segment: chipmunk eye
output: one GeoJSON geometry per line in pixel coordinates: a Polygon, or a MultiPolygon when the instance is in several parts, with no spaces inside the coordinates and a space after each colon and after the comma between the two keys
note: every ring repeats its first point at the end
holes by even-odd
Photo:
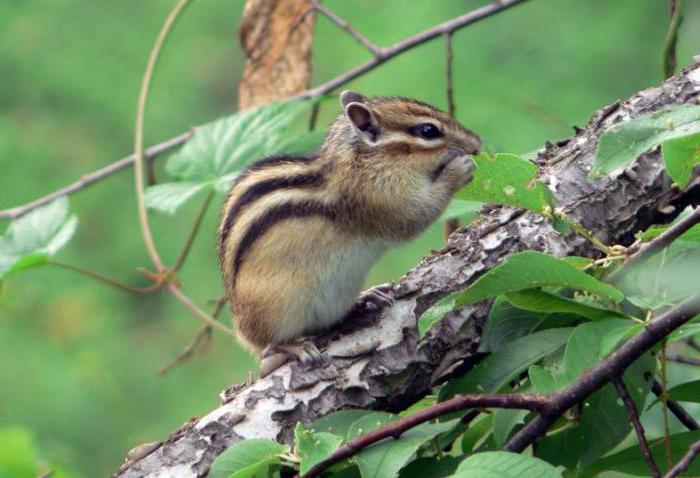
{"type": "Polygon", "coordinates": [[[436,125],[432,123],[421,123],[412,128],[412,133],[424,139],[435,139],[442,136],[442,133],[436,125]]]}

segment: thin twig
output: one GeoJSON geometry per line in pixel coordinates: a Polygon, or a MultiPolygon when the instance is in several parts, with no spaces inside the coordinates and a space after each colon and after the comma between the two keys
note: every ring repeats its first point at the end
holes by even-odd
{"type": "Polygon", "coordinates": [[[200,228],[202,221],[209,207],[214,196],[214,191],[210,191],[207,195],[197,215],[186,240],[185,244],[178,257],[172,270],[176,272],[181,269],[189,253],[200,228]]]}
{"type": "Polygon", "coordinates": [[[231,336],[235,337],[235,332],[209,315],[196,305],[181,289],[175,282],[170,281],[167,284],[170,291],[182,304],[207,324],[231,336]]]}
{"type": "MultiPolygon", "coordinates": [[[[677,402],[673,400],[667,399],[666,404],[669,410],[688,430],[700,430],[700,424],[677,402]]],[[[652,381],[652,391],[657,397],[663,401],[664,394],[664,390],[661,383],[655,379],[652,381]]]]}
{"type": "Polygon", "coordinates": [[[135,192],[139,220],[144,241],[152,262],[158,273],[166,269],[166,268],[156,248],[149,222],[148,215],[144,199],[144,169],[145,165],[143,137],[145,112],[149,91],[156,65],[164,44],[174,24],[191,0],[178,0],[178,2],[168,15],[157,37],[149,56],[146,69],[141,84],[137,105],[134,136],[134,152],[136,159],[134,164],[135,192]]]}
{"type": "MultiPolygon", "coordinates": [[[[662,410],[664,429],[664,442],[667,465],[670,469],[672,462],[670,432],[670,427],[668,415],[669,410],[667,405],[668,393],[667,366],[667,340],[664,340],[661,349],[659,357],[662,392],[662,399],[663,405],[662,410]]],[[[664,248],[665,253],[669,248],[664,248]]]]}
{"type": "Polygon", "coordinates": [[[661,476],[661,472],[655,462],[647,441],[644,428],[640,421],[638,410],[625,385],[622,378],[620,376],[613,378],[612,382],[618,394],[626,407],[635,431],[644,458],[651,473],[654,478],[661,476]]]}
{"type": "Polygon", "coordinates": [[[670,0],[669,4],[670,8],[670,21],[668,30],[665,36],[661,54],[662,58],[662,63],[664,78],[666,79],[670,77],[674,74],[677,65],[676,50],[678,34],[678,30],[682,21],[681,9],[682,5],[682,0],[670,0]]]}
{"type": "Polygon", "coordinates": [[[676,239],[695,225],[700,223],[700,207],[696,207],[691,214],[687,216],[677,223],[671,226],[652,240],[646,243],[637,243],[629,247],[626,251],[628,258],[620,267],[608,276],[607,280],[611,282],[615,282],[620,280],[622,276],[630,270],[632,266],[666,248],[676,239]]]}
{"type": "Polygon", "coordinates": [[[503,11],[509,8],[523,3],[528,0],[502,0],[484,6],[420,32],[388,47],[382,49],[382,55],[374,58],[345,72],[335,78],[302,93],[297,97],[306,98],[312,98],[326,94],[362,75],[402,53],[407,51],[448,32],[453,32],[503,11]]]}
{"type": "MultiPolygon", "coordinates": [[[[212,334],[212,329],[210,325],[204,325],[198,332],[192,341],[171,361],[160,369],[158,373],[160,375],[165,375],[173,368],[191,358],[194,354],[196,350],[200,348],[200,344],[206,344],[211,340],[212,334]]],[[[211,318],[218,318],[224,307],[227,302],[227,298],[225,296],[216,300],[214,309],[211,314],[211,318]]]]}
{"type": "Polygon", "coordinates": [[[674,478],[678,477],[681,473],[687,470],[696,456],[700,453],[700,440],[691,445],[688,451],[681,459],[663,478],[674,478]]]}
{"type": "Polygon", "coordinates": [[[526,393],[517,393],[515,394],[480,394],[458,395],[450,399],[425,408],[396,421],[380,427],[345,443],[329,456],[312,467],[304,474],[302,478],[312,478],[319,475],[330,466],[343,460],[355,454],[365,448],[386,438],[392,437],[396,439],[400,437],[402,433],[422,423],[456,411],[467,409],[493,407],[512,409],[520,409],[536,411],[542,410],[546,403],[546,395],[526,393]]]}
{"type": "Polygon", "coordinates": [[[520,453],[546,432],[549,427],[566,411],[598,390],[613,378],[622,374],[627,367],[676,329],[688,321],[700,312],[700,293],[648,322],[642,331],[625,342],[616,350],[606,358],[587,370],[580,377],[563,389],[555,393],[544,411],[518,431],[504,446],[505,451],[520,453]]]}
{"type": "Polygon", "coordinates": [[[159,286],[153,285],[141,288],[132,286],[112,278],[108,277],[96,272],[74,265],[50,259],[48,263],[55,266],[78,273],[123,291],[139,294],[145,294],[153,292],[159,289],[159,286]]]}
{"type": "MultiPolygon", "coordinates": [[[[112,175],[132,165],[135,160],[135,155],[131,154],[104,167],[84,175],[78,180],[73,183],[23,205],[0,211],[0,219],[16,219],[36,208],[43,206],[61,197],[66,196],[79,191],[112,175]]],[[[155,160],[158,156],[179,146],[192,137],[194,131],[189,131],[150,147],[146,150],[145,157],[150,160],[155,160]]]]}
{"type": "Polygon", "coordinates": [[[445,42],[445,66],[446,88],[446,96],[448,112],[451,116],[455,117],[455,106],[453,90],[453,61],[452,38],[452,32],[448,32],[444,34],[445,42]]]}
{"type": "Polygon", "coordinates": [[[677,363],[696,366],[700,366],[700,359],[699,359],[678,354],[671,355],[667,355],[666,358],[669,361],[677,363]]]}
{"type": "MultiPolygon", "coordinates": [[[[353,68],[318,86],[301,93],[298,97],[311,98],[323,95],[374,69],[390,59],[434,38],[447,32],[452,32],[519,4],[523,3],[528,0],[504,0],[480,8],[412,36],[383,50],[381,60],[375,59],[353,68]]],[[[87,186],[103,179],[135,162],[135,156],[131,155],[101,169],[89,174],[72,184],[26,204],[9,209],[0,211],[0,219],[5,218],[14,219],[26,213],[59,197],[73,193],[82,189],[87,186]]],[[[154,159],[161,153],[181,144],[188,140],[192,135],[191,131],[179,135],[154,146],[146,151],[146,156],[152,152],[154,159]]]]}
{"type": "Polygon", "coordinates": [[[382,48],[376,45],[358,32],[353,26],[334,12],[321,4],[316,0],[308,0],[312,8],[325,16],[340,28],[346,32],[365,48],[370,51],[374,55],[379,57],[382,53],[382,48]]]}

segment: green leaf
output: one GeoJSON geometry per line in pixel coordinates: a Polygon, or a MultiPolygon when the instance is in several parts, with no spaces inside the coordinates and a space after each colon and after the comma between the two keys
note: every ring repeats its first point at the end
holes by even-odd
{"type": "Polygon", "coordinates": [[[493,436],[496,446],[500,448],[505,444],[515,427],[523,423],[526,416],[530,413],[528,410],[508,409],[495,409],[493,414],[494,418],[493,425],[493,436]]]}
{"type": "Polygon", "coordinates": [[[208,474],[208,478],[255,478],[267,476],[267,472],[271,467],[282,463],[278,455],[289,452],[289,447],[268,439],[247,439],[233,444],[215,460],[208,474]]]}
{"type": "Polygon", "coordinates": [[[68,216],[68,199],[63,197],[45,206],[39,208],[12,222],[4,235],[0,237],[0,280],[14,273],[30,268],[46,264],[51,257],[70,240],[76,230],[78,219],[74,216],[68,216]]]}
{"type": "Polygon", "coordinates": [[[255,161],[274,154],[298,154],[309,151],[320,144],[322,137],[321,133],[310,133],[306,132],[291,134],[299,116],[308,110],[311,101],[297,99],[268,104],[219,119],[196,129],[192,138],[177,152],[168,159],[166,169],[171,176],[186,185],[177,188],[170,183],[149,187],[146,194],[149,207],[161,211],[171,213],[202,189],[212,184],[218,192],[227,191],[235,177],[246,167],[255,161]]]}
{"type": "MultiPolygon", "coordinates": [[[[567,435],[567,439],[571,441],[578,437],[580,444],[570,443],[566,446],[573,450],[580,450],[579,463],[586,465],[597,459],[617,445],[625,438],[631,429],[627,411],[619,402],[619,398],[613,386],[608,384],[585,400],[580,419],[573,435],[567,435]]],[[[590,367],[598,363],[625,334],[635,326],[633,322],[617,319],[609,319],[604,321],[585,323],[575,328],[568,341],[564,356],[565,374],[564,378],[570,382],[576,379],[590,367]],[[606,337],[613,337],[609,341],[606,337]]],[[[638,409],[643,409],[643,405],[652,383],[646,379],[646,372],[654,372],[655,362],[650,354],[646,354],[628,368],[623,375],[626,386],[638,409]]],[[[555,464],[569,464],[572,457],[562,457],[560,461],[552,461],[555,464]]],[[[550,449],[556,445],[549,444],[550,449]]],[[[547,457],[553,460],[557,458],[547,457]]]]}
{"type": "Polygon", "coordinates": [[[483,203],[474,201],[470,201],[457,198],[453,198],[450,202],[447,207],[438,220],[440,223],[452,219],[463,219],[465,223],[469,223],[479,215],[479,212],[483,206],[483,203]]]}
{"type": "Polygon", "coordinates": [[[565,261],[537,251],[525,251],[507,256],[503,262],[479,278],[468,288],[457,296],[456,305],[459,307],[501,294],[539,287],[554,286],[587,291],[620,302],[624,297],[621,292],[610,285],[604,283],[580,271],[565,261]]]}
{"type": "Polygon", "coordinates": [[[361,418],[369,414],[374,413],[366,410],[358,409],[351,409],[347,410],[342,410],[331,413],[315,421],[310,428],[315,432],[323,432],[332,433],[339,436],[346,437],[351,426],[361,418]]]}
{"type": "Polygon", "coordinates": [[[532,384],[534,391],[541,394],[555,392],[560,388],[557,379],[551,371],[538,365],[531,365],[528,370],[528,375],[532,384]]]}
{"type": "Polygon", "coordinates": [[[456,469],[460,462],[458,458],[447,455],[440,457],[419,458],[413,461],[400,471],[399,478],[443,478],[452,474],[456,469]]]}
{"type": "Polygon", "coordinates": [[[353,458],[360,470],[362,478],[388,478],[397,476],[399,470],[405,466],[413,455],[417,452],[421,445],[440,434],[448,431],[458,424],[459,418],[448,422],[424,423],[403,433],[398,439],[389,439],[366,448],[353,458]]]}
{"type": "Polygon", "coordinates": [[[348,441],[374,430],[386,424],[395,421],[400,418],[396,415],[385,412],[374,411],[370,412],[367,412],[361,417],[354,421],[348,428],[346,435],[346,441],[348,441]]]}
{"type": "Polygon", "coordinates": [[[480,362],[466,374],[446,384],[440,392],[440,399],[444,400],[459,393],[492,393],[498,391],[511,380],[531,365],[564,345],[571,332],[572,328],[558,328],[540,331],[520,338],[508,344],[498,351],[493,353],[480,362]]]}
{"type": "Polygon", "coordinates": [[[454,309],[454,304],[455,300],[453,296],[447,296],[436,303],[421,315],[418,320],[418,326],[419,334],[422,338],[430,328],[442,319],[444,315],[454,309]]]}
{"type": "Polygon", "coordinates": [[[538,166],[513,154],[496,154],[494,158],[483,152],[473,158],[475,166],[474,175],[470,183],[456,193],[455,198],[486,203],[505,204],[525,208],[537,212],[542,212],[545,206],[553,206],[552,194],[546,186],[536,179],[538,166]]]}
{"type": "Polygon", "coordinates": [[[481,352],[496,352],[509,343],[534,331],[543,322],[543,315],[539,313],[535,313],[514,307],[504,296],[499,296],[495,299],[491,308],[482,333],[479,350],[481,352]]]}
{"type": "Polygon", "coordinates": [[[684,104],[653,113],[647,116],[612,126],[602,135],[598,145],[595,161],[590,176],[595,177],[610,173],[616,170],[621,171],[645,152],[659,145],[665,141],[690,135],[700,132],[700,105],[684,104]]]}
{"type": "Polygon", "coordinates": [[[202,190],[209,188],[213,184],[209,182],[195,183],[187,182],[178,182],[174,183],[164,183],[155,185],[150,187],[146,190],[144,199],[146,206],[150,209],[155,210],[169,214],[174,214],[179,207],[202,190]]]}
{"type": "Polygon", "coordinates": [[[469,428],[465,432],[462,437],[461,444],[461,449],[463,454],[468,454],[475,450],[476,447],[481,444],[486,436],[492,431],[493,425],[493,414],[481,414],[469,424],[469,428]]]}
{"type": "Polygon", "coordinates": [[[491,451],[471,455],[460,464],[452,478],[519,478],[523,477],[554,478],[561,477],[561,473],[548,463],[535,457],[503,451],[491,451]]]}
{"type": "Polygon", "coordinates": [[[30,477],[37,476],[38,469],[37,465],[39,461],[37,448],[32,437],[27,429],[15,426],[5,426],[0,429],[0,476],[5,477],[30,477]]]}
{"type": "MultiPolygon", "coordinates": [[[[649,470],[637,443],[631,446],[611,455],[607,456],[592,463],[582,470],[581,476],[588,478],[593,477],[604,471],[612,471],[637,476],[649,476],[649,470]]],[[[671,460],[673,465],[678,462],[692,444],[700,439],[700,430],[674,434],[670,436],[671,460]]],[[[668,468],[663,437],[649,441],[651,453],[662,474],[666,473],[668,468]]],[[[682,476],[698,476],[700,472],[700,460],[694,459],[689,468],[682,476]]]]}
{"type": "Polygon", "coordinates": [[[695,165],[700,163],[700,132],[692,135],[672,139],[665,141],[662,145],[662,153],[667,172],[674,182],[683,187],[687,185],[691,178],[692,171],[695,165]]]}
{"type": "Polygon", "coordinates": [[[549,434],[537,440],[536,452],[536,456],[556,466],[562,466],[568,469],[573,469],[577,467],[582,450],[583,445],[578,427],[569,427],[549,434]]]}
{"type": "Polygon", "coordinates": [[[624,318],[625,316],[618,312],[600,307],[596,307],[589,305],[548,292],[535,289],[528,289],[520,291],[512,292],[505,294],[509,301],[518,308],[537,312],[550,313],[568,313],[578,315],[595,321],[613,317],[619,317],[624,318]]]}
{"type": "Polygon", "coordinates": [[[327,432],[314,432],[305,428],[301,422],[298,422],[294,430],[295,440],[295,449],[300,458],[300,473],[304,474],[312,467],[332,454],[340,445],[343,441],[343,437],[327,432]]]}

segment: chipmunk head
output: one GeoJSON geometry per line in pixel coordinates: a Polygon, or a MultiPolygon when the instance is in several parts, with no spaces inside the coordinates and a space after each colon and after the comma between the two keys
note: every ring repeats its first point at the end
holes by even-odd
{"type": "Polygon", "coordinates": [[[395,205],[416,213],[409,220],[424,227],[426,221],[432,222],[447,203],[452,194],[471,179],[474,167],[471,156],[479,152],[481,145],[479,138],[449,115],[425,103],[401,97],[379,97],[369,98],[352,91],[345,91],[339,96],[343,111],[329,131],[324,147],[333,149],[335,160],[344,164],[344,177],[356,180],[356,184],[350,185],[354,190],[345,190],[350,195],[363,195],[362,203],[395,205]]]}
{"type": "Polygon", "coordinates": [[[479,138],[449,115],[427,104],[415,100],[399,97],[384,97],[368,98],[352,91],[344,91],[340,98],[344,113],[337,122],[353,148],[358,152],[359,159],[364,158],[378,166],[394,170],[398,168],[408,168],[421,171],[433,182],[446,182],[455,190],[470,180],[473,167],[471,161],[466,161],[468,171],[458,162],[466,163],[463,157],[479,153],[481,145],[479,138]]]}

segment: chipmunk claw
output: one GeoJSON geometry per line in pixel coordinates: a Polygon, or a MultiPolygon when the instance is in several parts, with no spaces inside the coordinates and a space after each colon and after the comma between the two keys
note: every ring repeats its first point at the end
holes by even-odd
{"type": "Polygon", "coordinates": [[[362,306],[366,308],[369,306],[379,309],[393,305],[394,301],[394,285],[390,282],[388,282],[369,289],[360,294],[356,301],[358,306],[362,306]]]}
{"type": "Polygon", "coordinates": [[[298,343],[280,344],[270,344],[262,351],[261,355],[262,359],[260,365],[260,376],[263,377],[277,369],[292,359],[299,361],[304,367],[315,367],[321,365],[324,359],[324,355],[320,352],[314,342],[310,340],[305,340],[298,343]]]}

